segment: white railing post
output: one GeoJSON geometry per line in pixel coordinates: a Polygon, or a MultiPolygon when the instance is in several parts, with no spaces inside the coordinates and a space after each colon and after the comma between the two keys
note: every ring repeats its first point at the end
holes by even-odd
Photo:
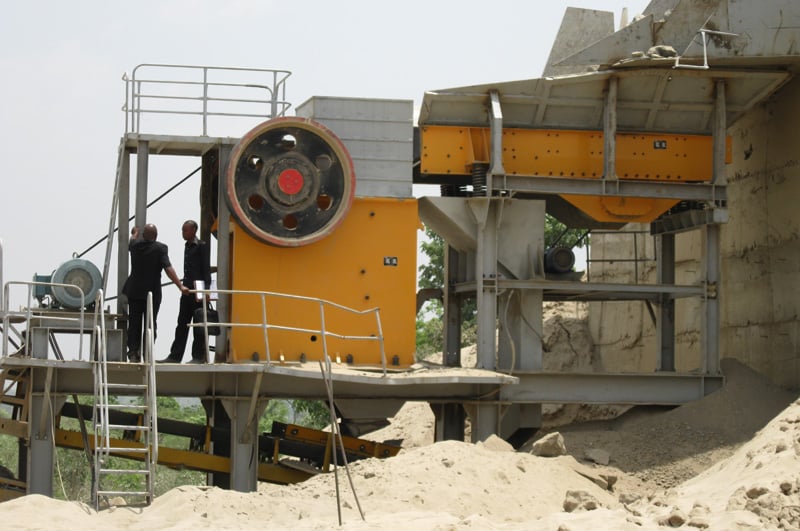
{"type": "Polygon", "coordinates": [[[269,345],[268,334],[268,330],[269,326],[267,321],[266,306],[266,294],[261,294],[260,298],[262,307],[262,317],[263,331],[265,346],[265,352],[267,364],[271,364],[271,355],[269,345]]]}
{"type": "Polygon", "coordinates": [[[324,305],[324,301],[320,300],[319,302],[320,312],[320,327],[324,357],[328,358],[327,343],[327,336],[325,324],[324,305]]]}
{"type": "Polygon", "coordinates": [[[238,297],[252,295],[258,296],[261,302],[261,317],[260,321],[237,323],[219,321],[210,325],[208,324],[207,304],[203,305],[204,318],[202,323],[189,323],[189,327],[203,327],[205,331],[208,345],[208,326],[223,328],[258,328],[262,330],[265,348],[266,363],[271,364],[271,351],[268,332],[272,329],[305,334],[319,334],[322,340],[323,354],[328,355],[327,340],[329,336],[345,340],[378,341],[381,360],[381,365],[385,374],[388,367],[384,345],[384,340],[380,315],[380,308],[373,308],[365,310],[357,310],[322,299],[310,297],[272,292],[241,290],[204,290],[193,290],[192,293],[206,295],[214,293],[218,295],[224,294],[238,297]],[[320,329],[294,327],[274,324],[270,324],[267,319],[267,309],[266,300],[267,296],[307,302],[319,305],[320,329]],[[327,329],[325,310],[326,305],[334,307],[356,315],[375,314],[377,334],[365,335],[351,335],[336,333],[327,329]]]}

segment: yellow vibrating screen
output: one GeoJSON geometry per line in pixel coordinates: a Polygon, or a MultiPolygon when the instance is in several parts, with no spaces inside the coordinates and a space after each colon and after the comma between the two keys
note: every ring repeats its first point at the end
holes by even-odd
{"type": "MultiPolygon", "coordinates": [[[[604,133],[597,131],[524,129],[505,128],[502,135],[503,149],[503,166],[507,174],[563,178],[602,179],[604,169],[604,133]]],[[[701,135],[635,133],[616,133],[616,169],[618,178],[624,180],[654,180],[666,182],[708,182],[712,174],[712,136],[701,135]]],[[[489,128],[450,126],[423,126],[421,132],[421,170],[422,174],[457,175],[470,175],[473,163],[490,161],[489,128]]],[[[667,198],[637,198],[610,196],[602,197],[564,194],[560,196],[598,222],[651,222],[676,204],[679,200],[667,198]]],[[[730,145],[728,140],[726,162],[730,162],[730,145]]]]}
{"type": "Polygon", "coordinates": [[[233,151],[226,176],[226,199],[233,218],[230,261],[232,298],[230,322],[243,324],[230,330],[230,359],[235,362],[265,361],[269,351],[270,360],[309,361],[322,359],[325,351],[332,359],[356,365],[406,367],[414,362],[415,344],[416,232],[419,227],[416,200],[355,196],[356,179],[351,158],[342,141],[323,125],[306,118],[277,118],[259,125],[242,138],[233,151]]]}

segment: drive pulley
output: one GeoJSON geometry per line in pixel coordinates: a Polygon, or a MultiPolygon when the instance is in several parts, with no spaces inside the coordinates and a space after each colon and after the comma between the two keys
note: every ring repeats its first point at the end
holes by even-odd
{"type": "Polygon", "coordinates": [[[228,206],[234,218],[248,234],[260,241],[277,246],[290,247],[310,244],[330,234],[343,219],[351,206],[355,190],[355,174],[350,156],[342,141],[324,126],[309,119],[285,116],[264,122],[246,134],[233,149],[226,177],[225,195],[228,206]]]}

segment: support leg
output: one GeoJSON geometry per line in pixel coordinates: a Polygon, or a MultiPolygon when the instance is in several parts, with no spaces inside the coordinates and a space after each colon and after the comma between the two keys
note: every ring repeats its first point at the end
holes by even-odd
{"type": "Polygon", "coordinates": [[[705,242],[705,284],[706,292],[703,300],[704,304],[704,315],[702,327],[702,332],[705,360],[705,374],[718,374],[720,370],[719,349],[719,340],[720,320],[718,295],[719,291],[720,265],[720,225],[707,225],[704,230],[705,242]]]}
{"type": "Polygon", "coordinates": [[[258,452],[258,424],[257,420],[262,415],[268,401],[259,399],[255,408],[251,408],[251,403],[249,399],[221,399],[231,421],[231,466],[230,489],[242,492],[253,492],[257,490],[258,452]]]}
{"type": "MultiPolygon", "coordinates": [[[[657,323],[657,335],[658,351],[657,370],[675,372],[675,348],[674,344],[675,330],[675,301],[668,294],[663,294],[660,302],[657,323]]],[[[675,234],[663,234],[658,237],[659,253],[657,265],[657,276],[659,284],[675,284],[675,234]]]]}
{"type": "Polygon", "coordinates": [[[52,404],[47,395],[37,393],[31,396],[31,423],[30,446],[26,463],[29,494],[38,494],[50,497],[53,496],[52,480],[54,468],[54,450],[52,426],[52,404]]]}

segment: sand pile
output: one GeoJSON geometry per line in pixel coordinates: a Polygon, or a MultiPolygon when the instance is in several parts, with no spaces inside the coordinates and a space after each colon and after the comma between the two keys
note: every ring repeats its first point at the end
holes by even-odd
{"type": "MultiPolygon", "coordinates": [[[[362,521],[343,469],[339,472],[344,529],[599,529],[658,529],[665,525],[695,529],[800,529],[800,400],[772,386],[735,361],[722,364],[729,382],[726,388],[699,401],[668,411],[638,408],[619,419],[575,426],[561,431],[569,454],[551,458],[534,456],[524,450],[515,451],[497,438],[478,445],[449,441],[404,449],[397,457],[386,460],[365,460],[350,464],[350,471],[366,520],[362,521]],[[587,450],[603,449],[610,458],[606,466],[587,460],[587,450]],[[600,476],[618,479],[611,489],[601,487],[596,480],[600,476]]],[[[243,494],[213,488],[183,487],[167,492],[146,509],[118,507],[98,513],[82,504],[29,495],[0,505],[4,529],[249,529],[267,527],[274,529],[332,529],[338,524],[334,476],[327,473],[295,486],[260,485],[257,493],[243,494]]],[[[422,433],[414,413],[424,406],[416,404],[397,414],[406,426],[395,425],[393,437],[412,439],[403,432],[422,433]]],[[[430,428],[430,419],[421,418],[424,427],[430,428]]]]}
{"type": "MultiPolygon", "coordinates": [[[[403,440],[403,449],[396,458],[363,460],[350,464],[350,472],[365,518],[363,522],[343,468],[338,473],[343,529],[442,530],[623,530],[662,529],[666,526],[693,529],[800,529],[800,402],[795,394],[780,390],[737,361],[723,360],[726,387],[696,402],[676,408],[637,407],[612,420],[578,421],[616,416],[623,408],[612,406],[544,406],[546,427],[517,452],[497,437],[476,445],[451,440],[434,444],[434,418],[428,403],[406,403],[386,427],[366,436],[376,441],[403,440]],[[566,455],[541,457],[530,454],[534,441],[557,433],[563,438],[566,455]]],[[[0,504],[3,529],[73,530],[78,529],[332,529],[338,527],[335,475],[326,473],[296,486],[259,485],[257,493],[244,494],[213,488],[187,486],[171,490],[145,508],[115,507],[98,513],[86,505],[33,495],[0,504]]],[[[575,305],[572,313],[561,307],[546,307],[543,332],[544,369],[590,371],[597,368],[582,306],[575,305]]],[[[475,366],[475,346],[462,350],[462,366],[475,366]]]]}

